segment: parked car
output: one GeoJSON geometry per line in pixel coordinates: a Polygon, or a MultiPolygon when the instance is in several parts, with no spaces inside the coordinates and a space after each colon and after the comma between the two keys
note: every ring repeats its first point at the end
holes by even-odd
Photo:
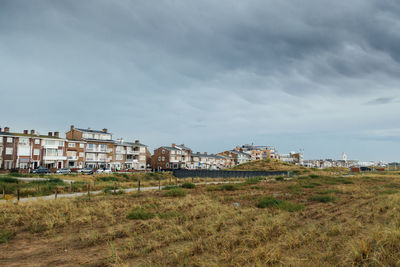
{"type": "Polygon", "coordinates": [[[70,174],[71,172],[72,171],[68,168],[64,168],[57,170],[56,173],[59,174],[70,174]]]}
{"type": "Polygon", "coordinates": [[[100,174],[103,173],[112,173],[111,169],[103,168],[101,168],[97,170],[96,173],[100,174]]]}
{"type": "Polygon", "coordinates": [[[91,174],[95,173],[93,171],[93,169],[89,168],[85,168],[77,170],[78,173],[85,174],[91,174]]]}
{"type": "Polygon", "coordinates": [[[50,173],[50,170],[46,168],[37,168],[39,169],[35,169],[31,171],[31,173],[36,174],[46,174],[50,173]]]}

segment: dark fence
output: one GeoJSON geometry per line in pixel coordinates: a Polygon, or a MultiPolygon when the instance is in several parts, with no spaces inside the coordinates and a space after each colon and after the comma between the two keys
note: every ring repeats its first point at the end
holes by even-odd
{"type": "Polygon", "coordinates": [[[286,171],[236,171],[214,170],[189,170],[180,169],[176,170],[173,170],[173,175],[178,178],[197,177],[223,178],[248,177],[272,176],[288,175],[289,173],[286,171]]]}

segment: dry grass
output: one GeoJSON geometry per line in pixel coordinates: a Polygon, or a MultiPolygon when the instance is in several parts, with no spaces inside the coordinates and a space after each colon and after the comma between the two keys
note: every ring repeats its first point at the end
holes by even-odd
{"type": "Polygon", "coordinates": [[[7,240],[0,244],[0,266],[51,266],[58,265],[75,266],[80,264],[90,266],[184,266],[257,266],[274,265],[297,266],[324,266],[328,265],[351,266],[396,266],[400,264],[400,190],[400,178],[389,174],[377,176],[333,177],[326,174],[315,175],[303,175],[289,181],[265,181],[237,184],[234,190],[208,190],[211,186],[197,186],[192,189],[183,189],[186,195],[178,197],[163,195],[167,190],[114,196],[108,195],[94,197],[90,200],[84,198],[14,204],[0,204],[0,232],[7,240]],[[261,200],[266,200],[266,204],[258,207],[261,200]]]}

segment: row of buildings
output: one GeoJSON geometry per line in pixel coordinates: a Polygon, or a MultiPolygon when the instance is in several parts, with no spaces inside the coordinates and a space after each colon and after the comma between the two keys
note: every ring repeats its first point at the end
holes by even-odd
{"type": "Polygon", "coordinates": [[[71,126],[65,138],[60,137],[59,132],[50,132],[46,135],[40,134],[34,130],[25,130],[21,133],[10,132],[10,127],[0,128],[0,169],[34,169],[39,167],[43,167],[51,169],[56,169],[68,167],[77,169],[86,167],[95,168],[109,168],[117,170],[124,169],[145,170],[147,166],[146,159],[150,157],[146,146],[142,144],[137,140],[133,142],[127,142],[122,139],[112,140],[112,134],[106,129],[100,130],[82,129],[71,126]]]}
{"type": "Polygon", "coordinates": [[[109,168],[113,170],[146,170],[151,169],[155,170],[184,169],[222,169],[231,167],[251,161],[271,158],[280,159],[279,154],[273,146],[262,146],[248,145],[238,146],[233,149],[214,154],[195,152],[183,144],[179,145],[163,146],[155,149],[152,156],[146,145],[137,140],[132,142],[121,139],[113,139],[113,135],[107,129],[97,130],[76,128],[72,125],[69,130],[65,133],[65,137],[61,137],[59,132],[50,132],[46,135],[41,134],[34,130],[25,130],[21,133],[12,132],[9,127],[0,128],[0,169],[35,169],[41,167],[52,169],[68,168],[79,169],[86,167],[95,169],[102,168],[109,168]]]}

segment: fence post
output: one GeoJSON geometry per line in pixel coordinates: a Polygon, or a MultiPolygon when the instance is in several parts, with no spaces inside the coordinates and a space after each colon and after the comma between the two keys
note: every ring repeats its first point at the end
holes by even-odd
{"type": "Polygon", "coordinates": [[[159,190],[161,190],[161,179],[158,180],[159,184],[159,190]]]}
{"type": "Polygon", "coordinates": [[[20,190],[18,187],[17,192],[17,199],[19,202],[20,198],[20,190]]]}
{"type": "Polygon", "coordinates": [[[36,190],[38,193],[40,190],[39,185],[38,183],[36,190]]]}
{"type": "Polygon", "coordinates": [[[192,183],[194,183],[194,178],[192,176],[192,183]]]}
{"type": "Polygon", "coordinates": [[[73,190],[73,182],[71,180],[70,185],[70,192],[74,191],[73,190]]]}
{"type": "Polygon", "coordinates": [[[177,177],[175,177],[175,181],[176,187],[178,185],[178,181],[177,177]]]}
{"type": "Polygon", "coordinates": [[[138,192],[140,192],[140,178],[138,181],[138,192]]]}
{"type": "Polygon", "coordinates": [[[90,199],[90,184],[87,184],[87,190],[89,201],[90,199]]]}
{"type": "Polygon", "coordinates": [[[114,183],[114,189],[113,190],[115,195],[116,191],[116,183],[114,183]]]}
{"type": "Polygon", "coordinates": [[[3,192],[2,190],[3,198],[5,198],[5,185],[3,185],[2,188],[3,192]]]}
{"type": "Polygon", "coordinates": [[[56,187],[55,192],[55,199],[57,199],[57,197],[58,191],[56,187]]]}

